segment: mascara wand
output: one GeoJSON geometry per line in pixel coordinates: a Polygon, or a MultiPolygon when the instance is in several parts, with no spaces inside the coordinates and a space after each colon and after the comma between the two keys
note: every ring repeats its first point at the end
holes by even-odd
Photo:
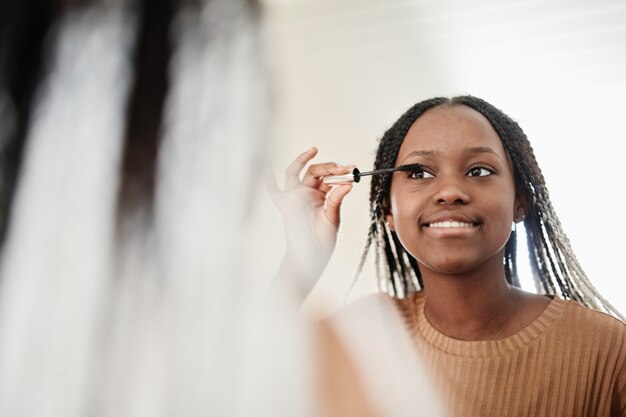
{"type": "Polygon", "coordinates": [[[352,173],[348,174],[323,177],[322,179],[324,183],[329,185],[338,184],[345,184],[354,182],[356,183],[360,182],[361,177],[366,176],[375,175],[399,171],[406,171],[419,172],[423,170],[422,165],[417,163],[391,168],[387,168],[364,172],[360,172],[357,167],[353,169],[352,173]]]}

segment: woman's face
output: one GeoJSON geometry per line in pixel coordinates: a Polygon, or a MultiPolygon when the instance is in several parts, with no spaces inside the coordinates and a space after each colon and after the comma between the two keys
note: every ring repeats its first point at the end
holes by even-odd
{"type": "Polygon", "coordinates": [[[524,213],[523,203],[516,195],[511,163],[499,137],[486,118],[470,107],[459,105],[448,106],[444,105],[426,111],[410,128],[399,150],[396,166],[420,162],[424,168],[424,173],[394,172],[390,193],[390,214],[385,217],[395,231],[406,250],[417,259],[423,272],[424,267],[444,274],[462,274],[491,261],[493,265],[502,265],[503,249],[510,235],[512,222],[521,219],[524,213]]]}

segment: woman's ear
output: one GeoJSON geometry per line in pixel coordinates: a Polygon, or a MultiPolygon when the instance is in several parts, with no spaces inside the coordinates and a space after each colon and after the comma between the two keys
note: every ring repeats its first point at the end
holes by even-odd
{"type": "Polygon", "coordinates": [[[382,204],[382,207],[384,215],[384,220],[385,224],[389,230],[394,231],[395,231],[394,221],[393,216],[391,213],[391,209],[389,201],[387,197],[382,204]]]}
{"type": "Polygon", "coordinates": [[[520,222],[524,220],[526,216],[528,205],[528,197],[525,191],[517,191],[514,208],[514,222],[516,223],[520,222]]]}
{"type": "Polygon", "coordinates": [[[395,231],[393,216],[389,213],[384,216],[386,226],[392,231],[395,231]]]}

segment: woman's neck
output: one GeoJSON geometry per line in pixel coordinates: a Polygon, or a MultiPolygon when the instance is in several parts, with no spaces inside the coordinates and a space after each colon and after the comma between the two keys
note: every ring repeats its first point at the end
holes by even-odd
{"type": "Polygon", "coordinates": [[[447,275],[431,271],[423,271],[422,275],[426,300],[425,309],[426,319],[439,331],[451,337],[462,340],[492,340],[504,338],[519,331],[539,316],[549,302],[547,298],[525,293],[506,282],[503,268],[497,269],[493,268],[473,271],[462,275],[447,275]]]}

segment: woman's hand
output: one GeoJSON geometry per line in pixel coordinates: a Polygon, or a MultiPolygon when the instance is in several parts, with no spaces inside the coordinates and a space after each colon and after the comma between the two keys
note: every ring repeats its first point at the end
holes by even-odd
{"type": "Polygon", "coordinates": [[[301,180],[300,174],[308,162],[314,158],[318,150],[314,147],[296,157],[285,171],[285,185],[282,191],[278,188],[273,177],[267,181],[268,192],[281,213],[284,225],[287,249],[277,279],[281,281],[285,280],[294,281],[306,297],[321,275],[329,260],[336,245],[338,229],[340,224],[340,209],[343,199],[352,189],[352,184],[344,184],[331,187],[323,183],[321,177],[331,175],[341,175],[349,173],[353,168],[329,162],[310,165],[301,180]]]}

